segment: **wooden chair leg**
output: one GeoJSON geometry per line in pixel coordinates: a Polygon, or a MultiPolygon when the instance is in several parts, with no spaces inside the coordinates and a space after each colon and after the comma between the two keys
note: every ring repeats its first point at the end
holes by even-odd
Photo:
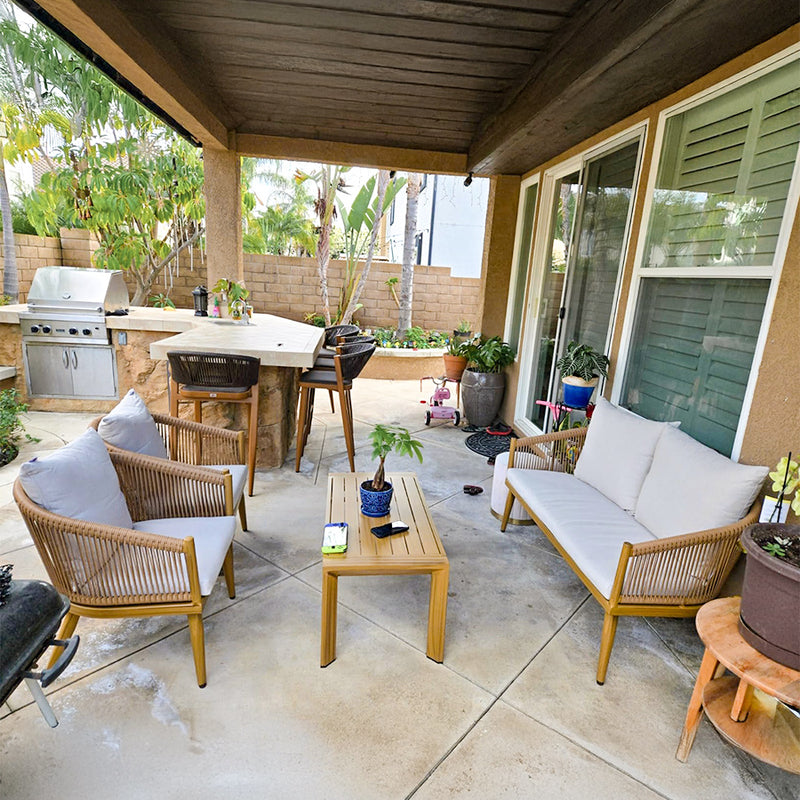
{"type": "Polygon", "coordinates": [[[307,419],[307,409],[309,398],[309,390],[306,386],[301,386],[296,439],[296,460],[295,471],[299,473],[302,455],[305,447],[305,443],[307,435],[306,431],[307,419]]]}
{"type": "Polygon", "coordinates": [[[225,578],[229,596],[233,600],[235,597],[234,566],[233,555],[233,545],[231,544],[225,558],[223,565],[223,573],[225,578]]]}
{"type": "Polygon", "coordinates": [[[315,399],[315,388],[311,386],[308,390],[308,402],[306,408],[306,416],[304,426],[303,448],[307,445],[312,425],[315,399]]]}
{"type": "Polygon", "coordinates": [[[170,416],[177,418],[179,416],[178,411],[178,394],[179,390],[178,385],[171,377],[169,383],[169,410],[170,416]]]}
{"type": "Polygon", "coordinates": [[[202,401],[194,401],[194,421],[198,422],[202,422],[202,401]]]}
{"type": "Polygon", "coordinates": [[[245,498],[243,494],[239,501],[238,511],[243,532],[248,530],[247,516],[246,511],[245,498]]]}
{"type": "Polygon", "coordinates": [[[600,650],[596,678],[597,685],[603,685],[605,681],[610,656],[613,646],[618,621],[618,617],[606,611],[603,625],[600,650]]]}
{"type": "Polygon", "coordinates": [[[515,498],[515,497],[510,488],[509,487],[500,529],[502,533],[506,530],[515,498]]]}
{"type": "Polygon", "coordinates": [[[253,496],[254,475],[257,450],[258,418],[259,392],[258,385],[251,387],[252,397],[250,401],[250,414],[248,436],[248,451],[249,495],[253,496]]]}
{"type": "MultiPolygon", "coordinates": [[[[72,612],[68,611],[63,620],[56,638],[63,640],[70,638],[74,632],[80,616],[72,612]]],[[[64,649],[63,647],[54,647],[47,667],[48,669],[53,667],[62,653],[64,649]]]]}
{"type": "Polygon", "coordinates": [[[207,682],[205,656],[204,634],[202,614],[188,614],[189,629],[198,686],[204,688],[207,682]]]}
{"type": "Polygon", "coordinates": [[[334,398],[334,394],[332,389],[328,389],[329,395],[329,397],[331,409],[331,413],[334,414],[335,413],[334,398]]]}
{"type": "Polygon", "coordinates": [[[345,441],[347,449],[350,468],[350,472],[355,472],[354,453],[354,444],[352,410],[349,401],[349,389],[344,389],[339,392],[340,398],[340,405],[345,441]]]}

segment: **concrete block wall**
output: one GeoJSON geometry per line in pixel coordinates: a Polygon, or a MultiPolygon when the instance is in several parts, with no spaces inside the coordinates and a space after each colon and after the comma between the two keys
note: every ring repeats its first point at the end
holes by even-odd
{"type": "MultiPolygon", "coordinates": [[[[320,311],[317,265],[315,258],[244,254],[244,276],[255,312],[276,314],[300,321],[307,313],[320,311]]],[[[476,329],[480,319],[482,292],[480,279],[453,277],[448,267],[416,266],[414,279],[413,324],[426,329],[450,331],[465,319],[476,329]]],[[[25,302],[36,267],[61,264],[68,266],[89,267],[98,244],[87,230],[61,230],[61,239],[15,235],[21,302],[25,302]]],[[[398,310],[386,280],[401,275],[401,265],[381,261],[373,263],[367,285],[361,299],[363,306],[355,316],[363,327],[371,328],[396,325],[398,310]]],[[[151,295],[167,292],[177,307],[191,308],[193,304],[191,292],[199,284],[206,284],[206,268],[203,253],[196,249],[192,254],[185,252],[181,254],[178,267],[171,276],[162,276],[152,288],[151,295]]],[[[345,262],[334,260],[330,264],[329,287],[331,306],[335,308],[344,279],[345,262]]],[[[136,282],[127,277],[129,292],[133,296],[136,282]]],[[[0,269],[4,265],[0,251],[0,269]]]]}

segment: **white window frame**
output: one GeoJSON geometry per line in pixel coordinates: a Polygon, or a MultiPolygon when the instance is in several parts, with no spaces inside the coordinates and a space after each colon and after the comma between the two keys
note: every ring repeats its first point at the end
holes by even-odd
{"type": "Polygon", "coordinates": [[[513,321],[513,312],[515,303],[517,299],[516,288],[518,275],[524,264],[527,271],[527,279],[525,284],[522,288],[523,302],[520,312],[520,325],[519,344],[515,358],[518,363],[523,347],[527,313],[525,299],[529,288],[534,244],[540,206],[541,192],[540,178],[542,173],[537,172],[521,182],[520,187],[513,251],[514,257],[509,283],[510,290],[507,302],[507,311],[505,319],[503,340],[508,341],[513,321]],[[527,190],[537,185],[537,191],[531,233],[531,246],[526,256],[519,252],[524,224],[525,203],[527,190]]]}
{"type": "Polygon", "coordinates": [[[765,304],[762,320],[731,454],[732,460],[737,460],[740,454],[776,298],[800,193],[800,146],[798,149],[772,265],[768,266],[696,266],[676,268],[650,267],[643,266],[647,237],[667,120],[674,116],[748,83],[783,66],[800,57],[800,45],[793,46],[662,111],[658,118],[631,283],[626,306],[618,360],[611,396],[613,403],[619,403],[630,356],[636,311],[643,279],[656,277],[705,278],[767,279],[771,281],[765,304]]]}

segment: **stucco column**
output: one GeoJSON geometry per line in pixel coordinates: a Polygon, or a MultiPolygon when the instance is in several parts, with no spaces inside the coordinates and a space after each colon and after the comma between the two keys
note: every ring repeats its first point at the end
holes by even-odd
{"type": "Polygon", "coordinates": [[[203,152],[204,164],[204,190],[206,206],[206,232],[207,278],[209,290],[220,278],[244,279],[241,217],[241,172],[239,155],[234,151],[205,147],[203,152]]]}
{"type": "Polygon", "coordinates": [[[512,267],[516,220],[521,180],[519,176],[502,175],[491,178],[487,209],[481,278],[483,291],[483,304],[480,329],[485,336],[503,335],[511,271],[512,267]]]}

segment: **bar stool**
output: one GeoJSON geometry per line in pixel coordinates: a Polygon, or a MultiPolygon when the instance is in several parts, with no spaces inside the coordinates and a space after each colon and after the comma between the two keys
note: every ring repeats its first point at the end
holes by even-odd
{"type": "Polygon", "coordinates": [[[313,417],[314,394],[316,389],[324,389],[338,392],[344,432],[351,472],[355,472],[354,455],[353,416],[350,394],[353,381],[362,370],[376,349],[375,343],[354,343],[334,356],[334,370],[312,368],[300,376],[300,397],[297,430],[296,461],[296,473],[300,470],[301,459],[309,434],[313,417]]]}
{"type": "Polygon", "coordinates": [[[260,359],[248,356],[199,352],[167,352],[170,368],[170,416],[178,417],[179,402],[190,402],[194,403],[194,420],[202,423],[202,403],[207,401],[226,402],[238,404],[249,403],[248,452],[248,495],[253,496],[253,489],[258,423],[258,387],[260,359]]]}

